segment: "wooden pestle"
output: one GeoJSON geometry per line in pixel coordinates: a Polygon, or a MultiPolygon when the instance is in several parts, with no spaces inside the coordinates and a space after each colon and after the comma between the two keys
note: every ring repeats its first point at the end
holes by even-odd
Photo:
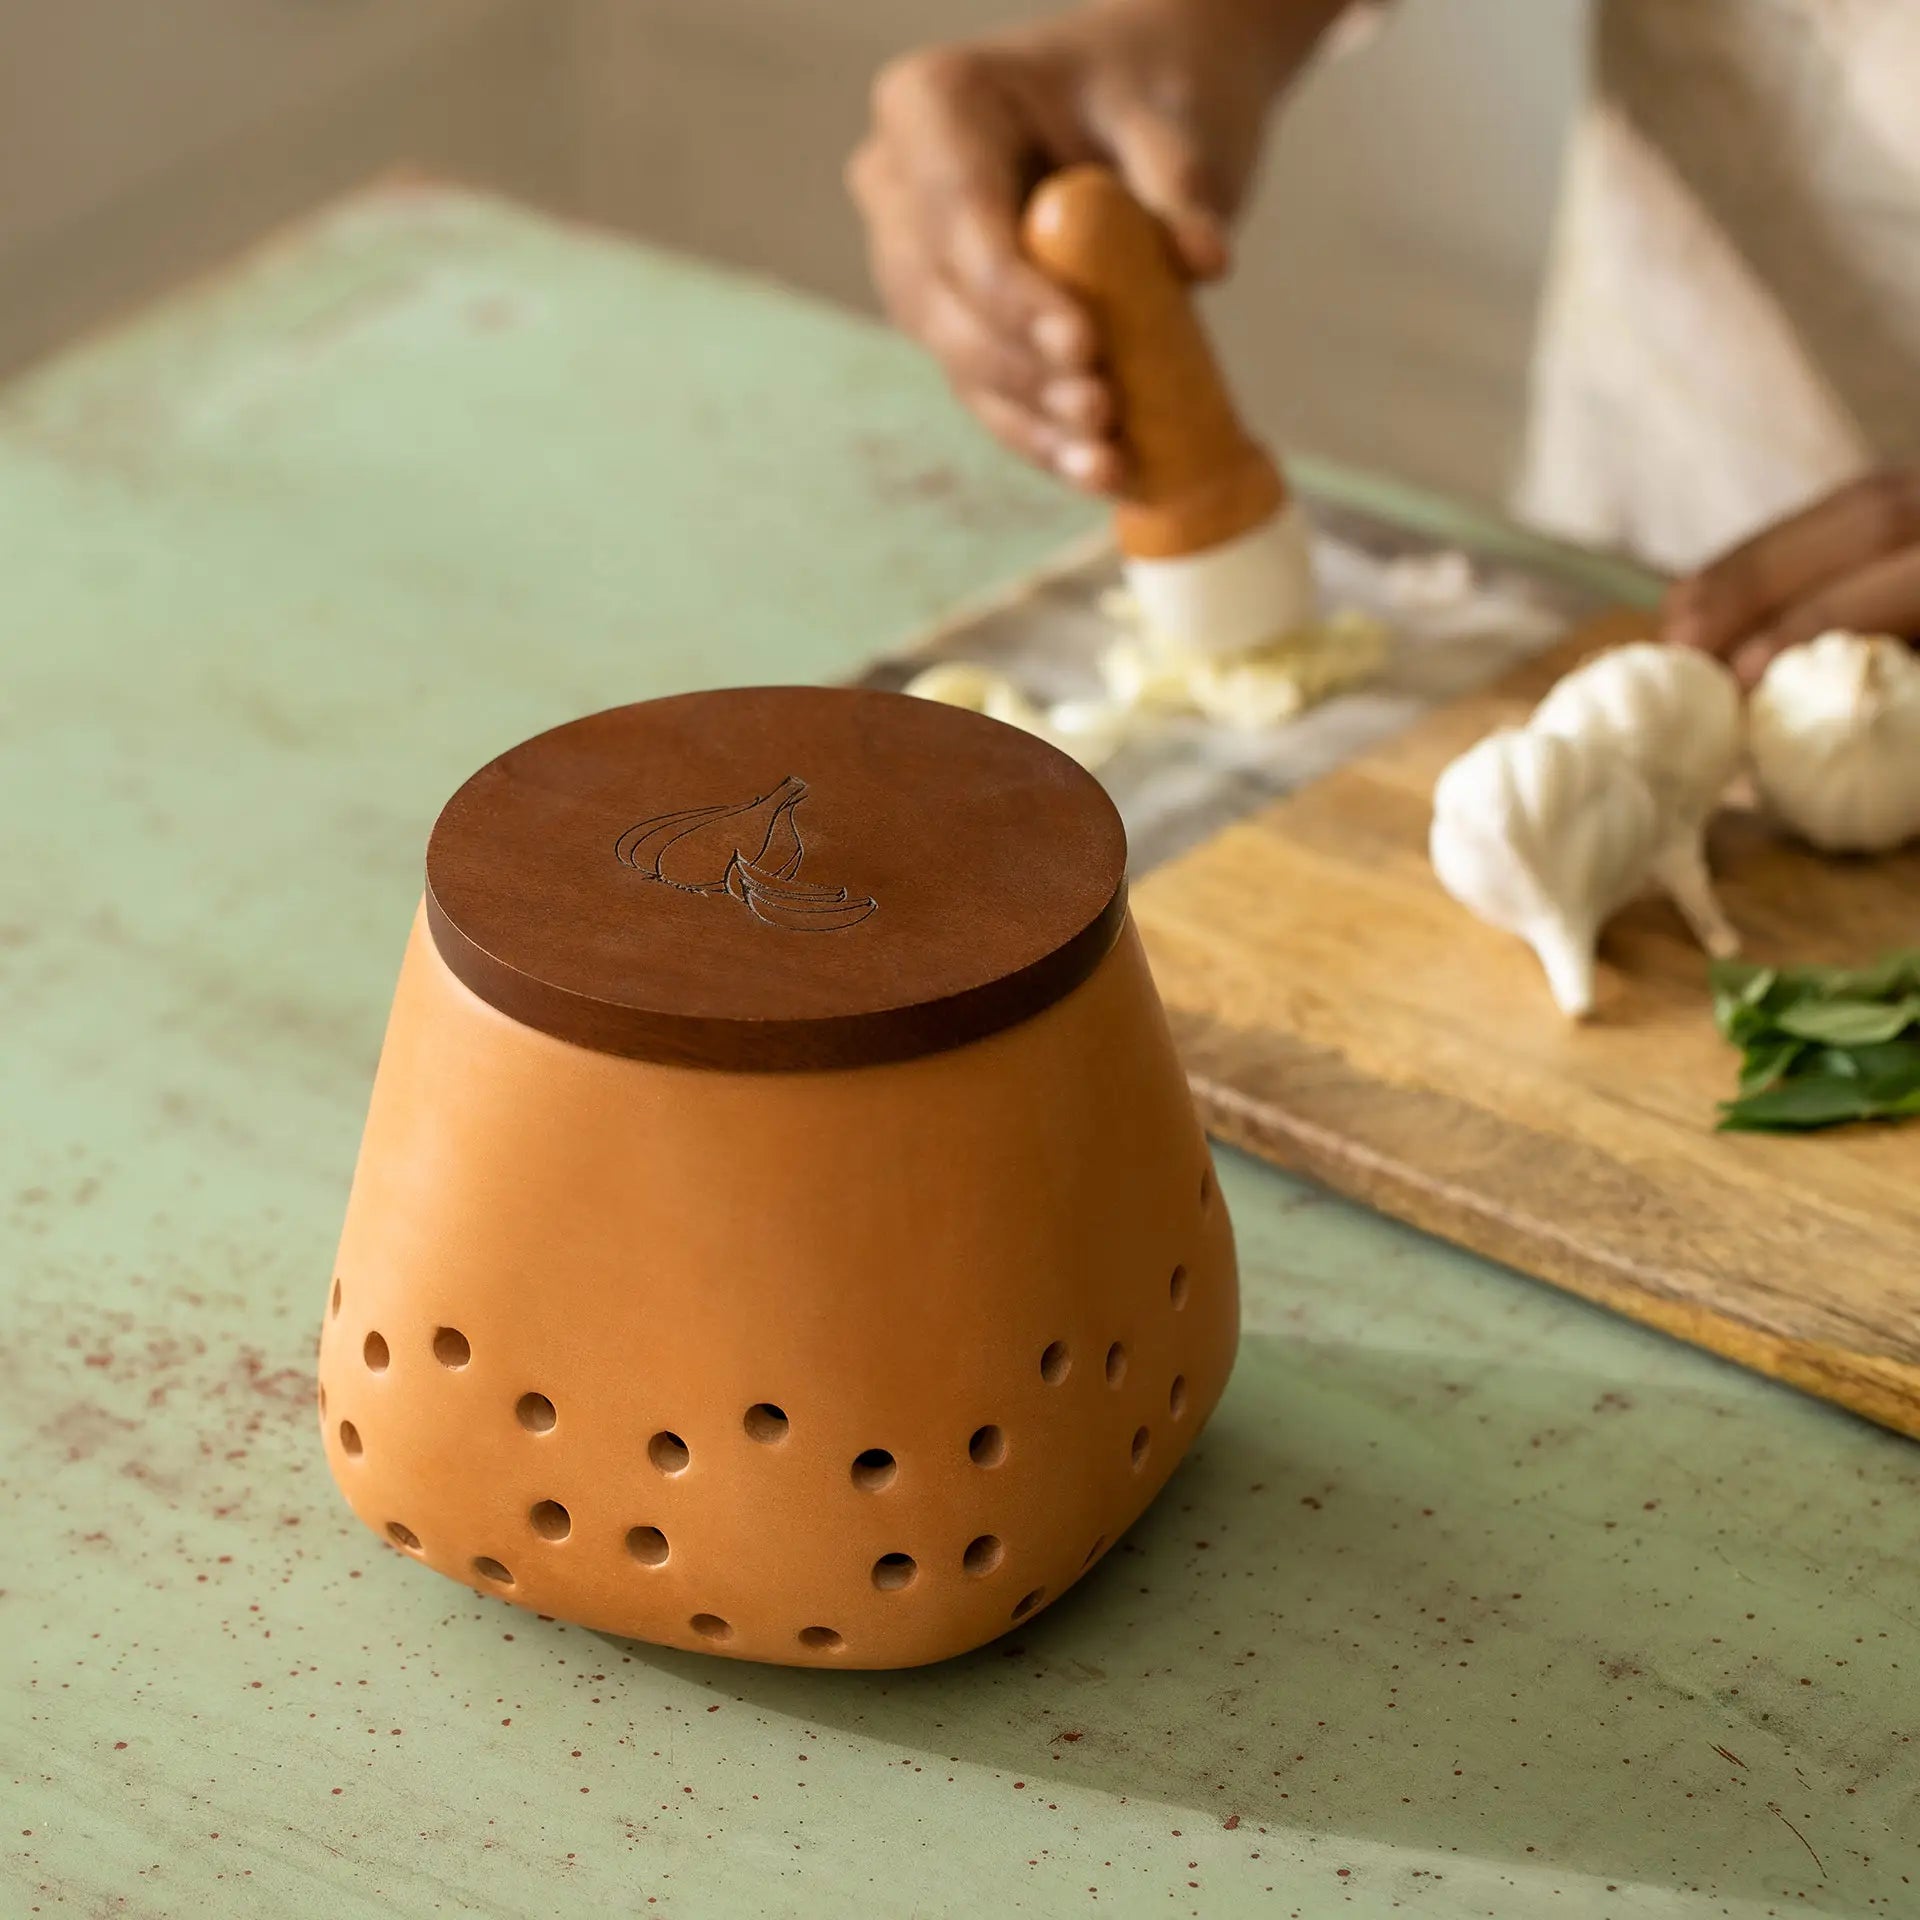
{"type": "Polygon", "coordinates": [[[1271,521],[1287,503],[1287,490],[1276,464],[1238,419],[1169,235],[1110,170],[1096,165],[1077,165],[1050,176],[1032,195],[1023,218],[1023,246],[1036,265],[1090,308],[1101,338],[1106,370],[1116,390],[1128,471],[1114,516],[1117,541],[1126,556],[1151,560],[1187,557],[1226,543],[1271,521]]]}

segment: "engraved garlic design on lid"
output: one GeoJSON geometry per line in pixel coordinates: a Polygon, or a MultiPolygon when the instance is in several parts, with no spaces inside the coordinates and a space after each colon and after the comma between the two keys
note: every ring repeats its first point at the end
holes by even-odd
{"type": "Polygon", "coordinates": [[[849,890],[808,883],[798,878],[805,853],[794,812],[810,790],[803,780],[789,774],[769,793],[739,805],[709,806],[655,816],[630,828],[616,843],[616,858],[645,877],[687,892],[732,897],[768,926],[799,931],[835,931],[854,926],[877,910],[876,899],[849,895],[849,890]]]}

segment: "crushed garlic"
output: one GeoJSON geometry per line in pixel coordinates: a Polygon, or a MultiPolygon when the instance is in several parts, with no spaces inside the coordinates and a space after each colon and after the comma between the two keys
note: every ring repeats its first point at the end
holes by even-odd
{"type": "Polygon", "coordinates": [[[1148,720],[1192,714],[1218,726],[1251,732],[1282,724],[1328,697],[1371,679],[1381,671],[1389,654],[1390,634],[1384,623],[1360,611],[1345,609],[1244,653],[1226,656],[1179,652],[1143,629],[1137,605],[1123,588],[1102,596],[1101,611],[1126,632],[1107,649],[1099,664],[1107,700],[1064,702],[1043,710],[1005,675],[971,663],[949,662],[927,668],[907,686],[909,693],[971,708],[1046,738],[1089,767],[1099,765],[1148,720]]]}

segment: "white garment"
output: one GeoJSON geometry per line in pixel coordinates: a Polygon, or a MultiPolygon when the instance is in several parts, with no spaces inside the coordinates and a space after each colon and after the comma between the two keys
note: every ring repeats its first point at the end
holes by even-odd
{"type": "Polygon", "coordinates": [[[1517,505],[1528,518],[1577,539],[1632,549],[1659,565],[1684,569],[1870,465],[1920,457],[1920,0],[1598,0],[1594,97],[1575,132],[1535,364],[1533,417],[1517,505]]]}

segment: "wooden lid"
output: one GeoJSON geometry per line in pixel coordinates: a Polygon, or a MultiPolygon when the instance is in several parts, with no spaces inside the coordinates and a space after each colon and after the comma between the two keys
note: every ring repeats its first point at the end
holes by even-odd
{"type": "Polygon", "coordinates": [[[444,808],[428,845],[426,910],[440,954],[468,988],[514,1019],[586,1047],[637,1058],[744,1071],[839,1068],[909,1057],[969,1042],[1036,1013],[1081,983],[1110,949],[1125,915],[1125,830],[1101,786],[1070,759],[1034,737],[974,714],[905,695],[841,688],[778,687],[689,694],[610,710],[555,728],[507,752],[472,776],[444,808]]]}

